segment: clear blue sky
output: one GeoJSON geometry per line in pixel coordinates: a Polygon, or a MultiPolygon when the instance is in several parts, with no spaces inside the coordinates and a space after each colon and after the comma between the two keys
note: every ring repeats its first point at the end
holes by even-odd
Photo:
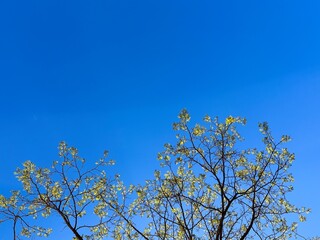
{"type": "MultiPolygon", "coordinates": [[[[162,150],[163,144],[175,138],[171,126],[181,108],[187,108],[195,122],[200,121],[204,114],[224,117],[230,114],[248,117],[248,138],[259,142],[256,132],[257,122],[268,121],[275,135],[290,134],[294,140],[289,147],[298,157],[292,170],[296,179],[295,190],[291,198],[294,203],[311,207],[313,211],[306,223],[301,225],[301,232],[309,236],[320,235],[319,183],[320,115],[320,1],[271,1],[166,1],[124,1],[120,0],[68,1],[63,0],[35,1],[10,0],[0,2],[0,111],[0,191],[5,193],[18,186],[12,173],[27,158],[44,167],[57,158],[57,145],[62,139],[79,148],[81,154],[90,161],[94,161],[102,155],[104,149],[110,150],[111,155],[117,162],[116,169],[127,182],[141,183],[144,179],[152,177],[153,170],[157,168],[156,153],[162,150]]],[[[0,226],[0,240],[8,239],[8,231],[0,226]]]]}

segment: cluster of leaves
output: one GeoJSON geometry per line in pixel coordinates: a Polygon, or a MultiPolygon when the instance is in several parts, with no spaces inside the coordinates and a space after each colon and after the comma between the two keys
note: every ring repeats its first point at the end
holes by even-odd
{"type": "Polygon", "coordinates": [[[297,237],[297,222],[288,220],[290,215],[296,215],[300,221],[305,221],[305,215],[310,210],[296,207],[288,201],[287,194],[293,190],[293,177],[288,171],[294,159],[294,155],[281,146],[291,138],[284,135],[278,142],[272,137],[267,123],[260,124],[259,128],[263,136],[264,150],[255,149],[237,150],[237,142],[243,140],[236,128],[237,124],[246,124],[245,119],[230,117],[219,123],[218,118],[205,117],[203,125],[189,126],[190,116],[185,109],[179,115],[180,122],[174,124],[174,129],[178,132],[176,145],[166,144],[164,152],[157,154],[162,168],[154,172],[154,179],[148,180],[144,185],[132,186],[125,186],[118,176],[110,178],[107,174],[107,168],[115,162],[107,160],[107,152],[93,167],[88,169],[83,158],[79,157],[77,149],[69,146],[63,141],[59,146],[59,155],[62,161],[54,162],[51,169],[39,168],[29,160],[25,162],[22,169],[18,168],[15,173],[18,179],[23,185],[23,192],[14,191],[9,199],[0,195],[0,215],[3,221],[13,221],[14,239],[20,239],[16,229],[21,228],[21,235],[28,237],[34,234],[47,237],[53,230],[29,224],[28,218],[48,217],[53,213],[61,217],[64,224],[74,235],[74,239],[102,239],[108,237],[115,239],[238,239],[286,239],[297,237]],[[86,224],[88,214],[92,224],[86,224]],[[94,222],[92,215],[96,217],[94,222]]]}
{"type": "Polygon", "coordinates": [[[23,162],[23,169],[17,168],[15,173],[17,178],[23,185],[23,193],[16,191],[7,200],[4,196],[0,196],[0,202],[1,212],[4,217],[2,221],[11,220],[14,222],[14,239],[19,239],[19,235],[15,233],[20,224],[22,230],[20,235],[29,237],[33,234],[40,236],[48,236],[52,230],[41,227],[31,226],[28,222],[29,216],[36,220],[40,214],[44,218],[48,217],[53,213],[60,217],[65,225],[74,235],[76,239],[101,239],[109,233],[109,229],[117,226],[120,221],[118,215],[126,204],[118,197],[121,196],[124,200],[128,191],[117,175],[112,179],[108,178],[104,168],[115,164],[113,160],[107,161],[107,152],[105,152],[103,157],[90,169],[86,168],[85,160],[79,156],[76,148],[67,146],[65,142],[59,143],[59,155],[62,160],[61,162],[54,161],[51,168],[40,168],[30,161],[23,162]],[[96,221],[92,224],[87,224],[87,222],[92,222],[92,211],[96,217],[96,221]],[[86,220],[88,210],[90,210],[90,221],[86,220]],[[107,205],[114,207],[110,210],[107,210],[107,205]],[[81,234],[82,231],[89,234],[81,234]]]}
{"type": "Polygon", "coordinates": [[[220,123],[217,118],[213,119],[207,116],[204,119],[205,125],[196,124],[192,129],[187,125],[190,120],[189,112],[183,111],[179,114],[180,122],[174,124],[174,129],[179,131],[176,145],[165,144],[165,151],[158,156],[162,166],[168,169],[163,175],[156,171],[154,180],[148,181],[146,185],[140,189],[141,193],[135,206],[148,217],[152,219],[149,236],[164,239],[247,239],[255,238],[264,239],[287,239],[297,235],[296,231],[297,223],[293,222],[289,223],[286,219],[288,214],[298,214],[300,221],[304,221],[307,209],[300,209],[289,203],[286,197],[287,193],[293,190],[291,184],[294,178],[287,171],[294,159],[294,154],[288,152],[287,148],[280,148],[281,144],[290,140],[289,136],[283,136],[279,142],[275,142],[266,123],[259,124],[265,146],[264,150],[250,149],[240,151],[236,149],[236,142],[243,140],[236,129],[235,124],[246,124],[245,119],[229,117],[224,122],[220,123]]]}

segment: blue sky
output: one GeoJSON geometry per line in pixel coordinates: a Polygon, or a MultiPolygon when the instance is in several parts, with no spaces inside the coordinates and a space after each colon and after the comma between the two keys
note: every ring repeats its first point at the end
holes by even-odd
{"type": "MultiPolygon", "coordinates": [[[[205,114],[223,117],[230,115],[245,116],[248,120],[246,139],[258,142],[257,122],[268,121],[275,135],[290,134],[294,140],[289,146],[290,150],[296,153],[297,159],[292,170],[296,180],[292,201],[298,205],[304,205],[314,209],[307,222],[301,225],[301,232],[309,236],[320,235],[319,225],[320,215],[319,199],[320,167],[319,159],[320,75],[320,2],[314,1],[165,1],[108,1],[104,0],[88,1],[24,1],[12,0],[0,2],[0,105],[1,109],[0,126],[0,191],[5,192],[18,186],[12,173],[27,158],[44,167],[57,158],[57,146],[59,141],[64,140],[79,148],[81,154],[90,161],[94,161],[102,155],[104,149],[110,150],[111,157],[117,161],[116,169],[126,182],[142,183],[144,179],[152,177],[154,169],[158,168],[156,153],[162,150],[163,143],[175,140],[171,125],[182,108],[188,108],[194,122],[200,121],[205,114]]],[[[9,234],[7,230],[0,226],[0,237],[9,234]]]]}

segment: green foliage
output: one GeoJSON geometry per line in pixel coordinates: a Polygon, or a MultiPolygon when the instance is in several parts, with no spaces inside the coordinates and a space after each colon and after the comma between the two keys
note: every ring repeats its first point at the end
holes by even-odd
{"type": "Polygon", "coordinates": [[[236,128],[237,124],[245,125],[246,119],[229,117],[223,122],[219,122],[217,118],[212,119],[206,115],[204,119],[204,125],[197,124],[193,127],[189,127],[190,116],[184,109],[179,116],[180,121],[174,124],[174,129],[178,132],[176,145],[166,144],[164,151],[157,156],[165,170],[161,176],[160,171],[155,171],[155,179],[146,182],[146,185],[140,187],[135,205],[139,213],[151,219],[148,238],[153,239],[249,239],[253,238],[266,239],[287,239],[298,236],[296,232],[297,222],[287,222],[288,215],[298,214],[300,221],[304,221],[307,209],[294,207],[287,199],[287,194],[293,190],[291,185],[294,177],[287,171],[294,159],[294,155],[281,145],[291,139],[287,136],[283,136],[280,141],[276,142],[271,135],[267,123],[259,124],[265,146],[263,150],[254,149],[238,150],[236,146],[237,141],[243,140],[236,128]]]}
{"type": "MultiPolygon", "coordinates": [[[[111,214],[107,217],[109,211],[103,212],[101,208],[100,196],[103,192],[105,198],[114,200],[118,192],[120,181],[108,179],[105,170],[106,167],[114,165],[114,161],[106,161],[107,151],[104,155],[93,167],[88,169],[85,165],[85,160],[79,156],[76,148],[67,146],[65,142],[59,143],[59,156],[62,161],[54,161],[50,169],[46,168],[39,168],[30,161],[23,162],[23,168],[17,168],[15,174],[17,178],[23,185],[23,193],[16,192],[8,199],[1,198],[3,203],[1,205],[4,216],[12,212],[13,216],[4,220],[17,220],[22,221],[21,235],[29,237],[33,234],[40,236],[47,236],[52,230],[28,226],[27,218],[31,217],[36,220],[40,216],[46,218],[53,213],[60,216],[65,226],[69,228],[73,233],[77,239],[101,239],[108,232],[108,221],[115,216],[111,214]],[[96,222],[88,224],[86,217],[88,209],[92,209],[96,216],[96,222]],[[80,234],[80,230],[85,231],[91,233],[84,235],[80,234]],[[104,190],[108,188],[108,192],[104,190]]],[[[93,217],[90,217],[91,222],[93,217]]]]}
{"type": "Polygon", "coordinates": [[[165,144],[165,150],[157,155],[162,168],[154,172],[154,178],[139,186],[125,186],[118,175],[111,178],[107,175],[109,166],[113,165],[115,161],[106,161],[107,153],[92,167],[88,169],[85,160],[78,155],[77,149],[61,142],[59,146],[60,162],[55,161],[50,169],[37,167],[32,161],[27,161],[15,173],[23,188],[22,192],[14,191],[9,199],[0,195],[0,213],[3,221],[12,221],[14,226],[14,239],[19,239],[16,222],[20,222],[19,227],[22,235],[29,237],[35,234],[39,236],[48,236],[52,230],[29,225],[28,218],[47,217],[54,213],[61,217],[62,222],[74,235],[74,239],[103,239],[109,237],[116,239],[257,239],[290,239],[297,236],[297,221],[291,221],[296,215],[298,220],[305,221],[305,215],[310,210],[303,208],[298,208],[289,202],[287,196],[292,190],[293,177],[288,171],[294,159],[294,155],[283,146],[291,137],[284,135],[278,142],[272,137],[267,123],[260,123],[259,127],[264,145],[263,149],[249,149],[239,150],[236,143],[243,140],[236,128],[238,124],[245,125],[246,119],[230,116],[220,123],[217,118],[205,117],[202,125],[198,124],[190,126],[191,117],[185,109],[178,115],[179,121],[172,126],[177,133],[177,142],[173,144],[165,144]],[[96,216],[96,221],[91,217],[88,225],[87,215],[96,216]],[[145,226],[140,222],[146,222],[145,226]]]}

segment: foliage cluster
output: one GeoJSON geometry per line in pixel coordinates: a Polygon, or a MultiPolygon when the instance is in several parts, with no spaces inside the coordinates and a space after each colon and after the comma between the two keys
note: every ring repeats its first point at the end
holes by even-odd
{"type": "Polygon", "coordinates": [[[301,221],[305,221],[305,215],[310,210],[303,208],[299,208],[290,203],[286,196],[292,191],[293,176],[288,172],[295,156],[282,146],[291,138],[283,135],[278,142],[273,138],[266,122],[259,125],[264,145],[263,149],[254,148],[239,150],[237,143],[243,140],[236,128],[237,125],[245,125],[246,119],[230,116],[221,122],[216,118],[205,117],[203,124],[190,127],[190,115],[185,109],[179,113],[179,121],[172,126],[177,133],[177,142],[173,145],[165,144],[165,150],[157,155],[162,167],[154,172],[154,178],[141,185],[125,185],[119,175],[113,176],[108,175],[109,166],[114,165],[114,161],[108,159],[108,152],[90,168],[84,158],[80,157],[76,148],[70,147],[64,142],[59,143],[59,153],[60,161],[54,161],[51,168],[40,168],[30,161],[26,161],[15,173],[16,177],[22,183],[23,191],[12,191],[12,196],[6,197],[0,194],[0,221],[12,221],[13,240],[34,236],[48,236],[53,230],[39,226],[36,221],[38,217],[48,218],[53,214],[61,218],[61,223],[74,234],[74,239],[164,239],[187,239],[191,240],[202,239],[287,239],[301,237],[297,232],[297,221],[292,220],[296,216],[301,221]]]}

